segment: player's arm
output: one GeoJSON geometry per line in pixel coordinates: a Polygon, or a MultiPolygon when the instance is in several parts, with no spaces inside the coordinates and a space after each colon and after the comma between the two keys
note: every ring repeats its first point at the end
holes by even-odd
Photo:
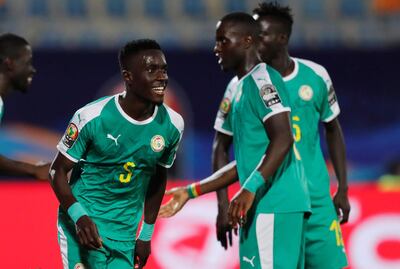
{"type": "Polygon", "coordinates": [[[324,123],[325,129],[326,139],[328,147],[329,154],[332,161],[335,172],[338,182],[338,189],[333,199],[336,210],[339,216],[341,216],[341,223],[347,223],[350,211],[350,206],[348,198],[348,184],[347,180],[346,157],[346,151],[343,133],[338,119],[336,118],[331,121],[324,123]]]}
{"type": "Polygon", "coordinates": [[[49,174],[50,182],[55,194],[59,201],[61,206],[69,215],[76,225],[76,231],[80,244],[89,249],[96,249],[102,247],[101,240],[96,226],[92,220],[89,217],[87,213],[73,195],[68,180],[68,173],[73,167],[76,164],[59,152],[58,152],[51,166],[49,174]]]}
{"type": "Polygon", "coordinates": [[[139,269],[144,267],[151,252],[151,238],[156,220],[160,207],[165,191],[166,187],[167,177],[167,168],[157,165],[155,174],[150,180],[145,199],[144,210],[144,218],[142,224],[141,230],[138,238],[136,242],[135,253],[134,259],[136,264],[139,269]]]}
{"type": "Polygon", "coordinates": [[[291,131],[289,116],[290,116],[290,112],[282,112],[269,117],[264,123],[265,130],[270,140],[270,143],[262,160],[260,160],[260,164],[246,180],[241,189],[234,197],[231,202],[228,213],[233,227],[237,227],[237,224],[242,224],[245,219],[247,212],[252,205],[257,189],[263,185],[269,183],[270,179],[279,167],[283,161],[293,144],[293,137],[291,131]]]}
{"type": "Polygon", "coordinates": [[[216,191],[222,188],[225,188],[238,180],[238,176],[236,166],[236,161],[233,161],[217,171],[210,176],[196,183],[193,183],[187,186],[174,188],[166,192],[166,195],[171,195],[173,196],[165,205],[161,206],[159,214],[160,217],[170,217],[174,215],[179,212],[189,199],[194,198],[207,193],[216,191]]]}
{"type": "Polygon", "coordinates": [[[0,156],[0,172],[2,175],[13,176],[24,176],[33,177],[39,179],[45,179],[47,178],[50,165],[49,163],[41,164],[31,164],[24,162],[12,160],[4,156],[0,156]]]}
{"type": "MultiPolygon", "coordinates": [[[[224,188],[217,190],[218,212],[216,224],[217,239],[226,250],[228,246],[228,240],[231,247],[232,245],[232,230],[229,224],[228,215],[229,201],[227,188],[224,188]]],[[[217,171],[224,166],[229,163],[229,149],[232,143],[232,137],[217,131],[214,138],[212,150],[212,164],[213,172],[217,171]]]]}

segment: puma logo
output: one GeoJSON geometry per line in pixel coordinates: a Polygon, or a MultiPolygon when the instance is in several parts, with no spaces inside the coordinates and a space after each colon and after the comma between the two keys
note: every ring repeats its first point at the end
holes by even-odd
{"type": "Polygon", "coordinates": [[[118,146],[118,139],[121,135],[120,133],[116,138],[111,135],[112,134],[107,134],[107,138],[113,140],[114,141],[116,146],[118,146]]]}
{"type": "Polygon", "coordinates": [[[255,267],[254,264],[254,262],[253,262],[255,258],[255,257],[254,255],[251,259],[247,258],[249,257],[243,256],[242,260],[245,262],[251,263],[249,264],[253,267],[255,267]]]}

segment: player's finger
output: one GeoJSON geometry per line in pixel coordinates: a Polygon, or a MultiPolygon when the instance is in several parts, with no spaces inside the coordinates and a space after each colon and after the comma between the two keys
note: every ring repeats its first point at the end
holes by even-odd
{"type": "Polygon", "coordinates": [[[229,246],[232,246],[232,230],[230,229],[229,228],[228,232],[229,246]]]}
{"type": "Polygon", "coordinates": [[[173,188],[172,188],[166,191],[165,194],[166,195],[171,195],[175,193],[178,189],[177,187],[173,188]]]}
{"type": "Polygon", "coordinates": [[[345,209],[344,208],[343,213],[342,219],[340,223],[343,224],[347,223],[349,218],[350,209],[345,209]]]}

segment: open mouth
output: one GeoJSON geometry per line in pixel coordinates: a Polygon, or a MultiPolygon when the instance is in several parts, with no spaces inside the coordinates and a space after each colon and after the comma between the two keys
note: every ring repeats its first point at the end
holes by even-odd
{"type": "Polygon", "coordinates": [[[152,89],[155,94],[160,95],[164,95],[165,90],[166,86],[161,86],[157,87],[153,87],[152,89]]]}

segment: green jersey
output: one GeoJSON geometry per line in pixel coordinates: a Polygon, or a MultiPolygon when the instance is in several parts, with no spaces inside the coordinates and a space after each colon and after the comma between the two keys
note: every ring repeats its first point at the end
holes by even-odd
{"type": "MultiPolygon", "coordinates": [[[[229,112],[221,110],[219,114],[225,115],[225,119],[221,127],[216,129],[228,134],[233,134],[234,149],[240,183],[242,184],[259,165],[264,157],[270,140],[264,126],[264,122],[273,115],[284,112],[290,111],[289,102],[283,81],[278,72],[265,64],[261,62],[237,82],[233,81],[227,88],[234,87],[229,112]]],[[[272,212],[279,213],[310,211],[310,205],[307,187],[301,164],[298,159],[301,157],[292,148],[289,152],[273,176],[268,179],[270,183],[257,193],[257,212],[268,213],[272,212]]]]}
{"type": "Polygon", "coordinates": [[[3,101],[0,95],[0,123],[1,121],[3,116],[4,110],[4,109],[3,101]]]}
{"type": "Polygon", "coordinates": [[[292,111],[292,121],[294,129],[294,134],[298,149],[301,155],[303,162],[310,192],[311,198],[313,203],[318,200],[330,198],[329,191],[329,177],[325,162],[320,145],[320,139],[318,126],[320,121],[324,122],[328,122],[336,118],[339,114],[340,110],[332,83],[328,73],[324,67],[313,62],[306,60],[292,58],[295,64],[294,71],[290,75],[283,78],[290,99],[292,111]]]}
{"type": "MultiPolygon", "coordinates": [[[[79,162],[80,172],[77,176],[71,178],[70,183],[73,194],[82,205],[97,225],[100,235],[116,240],[134,240],[138,224],[141,220],[145,196],[150,179],[155,172],[157,164],[167,168],[172,166],[183,131],[184,122],[180,115],[164,104],[155,107],[154,113],[150,118],[143,121],[137,121],[127,115],[122,109],[118,101],[120,94],[100,99],[78,110],[73,117],[63,137],[57,147],[60,152],[73,162],[79,162]]],[[[66,214],[60,210],[60,214],[66,214]]]]}

